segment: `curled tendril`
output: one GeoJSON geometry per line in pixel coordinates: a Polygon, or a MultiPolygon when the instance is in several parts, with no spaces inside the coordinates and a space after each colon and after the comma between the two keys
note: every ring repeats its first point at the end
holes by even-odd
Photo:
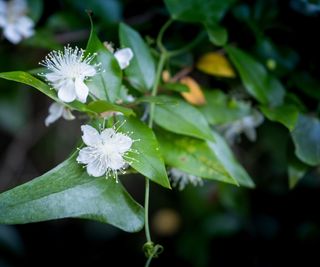
{"type": "Polygon", "coordinates": [[[155,244],[152,242],[146,242],[143,246],[143,250],[147,258],[156,258],[162,253],[164,249],[162,245],[156,244],[155,244]]]}

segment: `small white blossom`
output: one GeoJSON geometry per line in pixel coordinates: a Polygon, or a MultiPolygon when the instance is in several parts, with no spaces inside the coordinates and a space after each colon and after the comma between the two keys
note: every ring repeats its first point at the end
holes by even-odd
{"type": "Polygon", "coordinates": [[[130,62],[134,55],[132,50],[130,49],[132,48],[128,48],[118,49],[115,53],[115,50],[112,43],[108,42],[104,42],[104,46],[112,53],[113,53],[121,69],[124,69],[129,66],[130,62]]]}
{"type": "Polygon", "coordinates": [[[77,47],[73,48],[66,46],[63,51],[52,51],[40,64],[48,68],[50,72],[48,73],[42,74],[52,86],[52,87],[58,91],[58,96],[61,101],[68,103],[77,99],[81,102],[85,103],[90,90],[85,83],[85,80],[96,75],[99,64],[90,65],[91,61],[94,59],[95,55],[85,55],[85,51],[77,47]]]}
{"type": "Polygon", "coordinates": [[[175,168],[171,168],[169,172],[173,187],[178,187],[180,191],[184,189],[186,186],[187,185],[191,183],[194,186],[201,186],[203,185],[203,181],[202,178],[199,177],[185,172],[175,168]]]}
{"type": "Polygon", "coordinates": [[[245,134],[248,139],[252,142],[256,140],[256,129],[254,129],[263,123],[264,119],[263,115],[259,112],[255,110],[254,111],[253,113],[238,120],[227,125],[222,126],[221,129],[225,138],[230,144],[234,144],[237,139],[243,133],[245,134]]]}
{"type": "Polygon", "coordinates": [[[105,174],[107,176],[111,173],[115,177],[117,177],[117,171],[121,171],[125,168],[127,163],[126,159],[127,157],[126,152],[131,151],[131,147],[134,141],[130,137],[125,134],[117,132],[114,128],[106,128],[100,134],[96,129],[91,126],[87,125],[82,125],[81,129],[83,133],[82,138],[83,141],[87,146],[81,149],[77,158],[77,162],[81,164],[86,164],[86,169],[88,174],[95,177],[99,177],[105,174]]]}
{"type": "Polygon", "coordinates": [[[124,69],[129,66],[130,62],[133,57],[133,53],[131,49],[129,48],[118,49],[114,54],[115,58],[116,58],[121,69],[124,69]]]}
{"type": "Polygon", "coordinates": [[[0,27],[3,28],[3,34],[11,43],[15,44],[19,43],[22,39],[30,37],[34,34],[34,22],[26,15],[28,10],[27,8],[27,4],[25,0],[16,0],[6,1],[0,0],[0,27]]]}
{"type": "Polygon", "coordinates": [[[47,127],[51,124],[53,123],[61,117],[62,117],[67,120],[71,120],[75,119],[75,117],[68,108],[61,104],[54,102],[56,103],[52,103],[49,108],[49,113],[45,120],[45,124],[47,127]]]}

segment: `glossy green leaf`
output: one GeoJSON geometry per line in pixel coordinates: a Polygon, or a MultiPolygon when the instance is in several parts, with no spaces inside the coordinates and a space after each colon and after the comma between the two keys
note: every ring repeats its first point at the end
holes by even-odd
{"type": "Polygon", "coordinates": [[[122,185],[111,178],[107,179],[104,177],[98,178],[90,177],[82,167],[76,161],[76,153],[73,156],[45,174],[31,181],[1,194],[0,195],[0,223],[7,224],[19,224],[71,217],[89,219],[107,223],[129,232],[139,231],[143,226],[144,222],[143,215],[143,208],[133,200],[131,196],[127,193],[122,185]]]}
{"type": "MultiPolygon", "coordinates": [[[[28,85],[38,90],[49,97],[55,101],[60,102],[59,98],[57,96],[56,91],[51,88],[50,86],[26,72],[20,71],[14,71],[12,72],[8,72],[0,73],[0,78],[2,78],[8,80],[17,82],[28,85]]],[[[71,103],[65,103],[66,106],[72,109],[74,109],[80,111],[88,111],[85,104],[82,103],[78,101],[74,101],[71,103]]]]}
{"type": "Polygon", "coordinates": [[[130,82],[132,86],[138,90],[143,92],[148,90],[152,88],[155,78],[156,69],[155,62],[152,56],[149,48],[142,38],[139,33],[127,25],[121,22],[119,29],[119,34],[120,42],[122,47],[128,47],[132,49],[134,55],[131,61],[129,66],[125,69],[125,73],[130,82]]]}
{"type": "Polygon", "coordinates": [[[162,156],[159,149],[159,145],[157,140],[152,130],[145,124],[140,121],[140,120],[133,117],[124,118],[123,116],[117,116],[117,120],[119,120],[119,132],[127,133],[135,141],[132,146],[133,151],[128,153],[128,157],[132,158],[130,165],[136,170],[151,180],[167,188],[170,188],[170,184],[168,179],[167,174],[162,156]]]}
{"type": "Polygon", "coordinates": [[[238,48],[227,46],[226,50],[232,62],[235,66],[239,73],[243,83],[249,94],[250,94],[263,104],[273,106],[277,106],[282,104],[285,92],[285,91],[280,81],[275,78],[268,73],[263,65],[257,61],[250,55],[243,51],[238,48]]]}
{"type": "Polygon", "coordinates": [[[289,130],[293,130],[294,127],[298,118],[299,112],[298,108],[296,106],[289,104],[285,104],[277,107],[271,108],[265,106],[261,106],[260,109],[267,118],[272,121],[276,121],[281,123],[289,129],[289,130]]]}
{"type": "Polygon", "coordinates": [[[185,172],[204,178],[216,180],[224,182],[238,185],[238,182],[229,175],[214,154],[205,141],[185,136],[175,134],[161,130],[162,131],[157,131],[157,136],[160,145],[160,149],[163,155],[166,164],[172,167],[177,168],[185,172]]]}
{"type": "Polygon", "coordinates": [[[225,141],[219,134],[214,131],[212,131],[212,135],[214,136],[214,141],[207,141],[207,143],[226,170],[239,184],[245,186],[250,187],[254,187],[254,183],[246,171],[238,162],[235,158],[231,150],[225,141]]]}
{"type": "Polygon", "coordinates": [[[291,134],[295,147],[295,153],[298,158],[302,161],[310,165],[314,166],[320,164],[320,123],[319,119],[309,116],[302,115],[300,114],[297,121],[296,125],[291,134]]]}
{"type": "Polygon", "coordinates": [[[106,112],[111,111],[121,112],[123,115],[128,116],[135,115],[134,111],[132,109],[124,107],[102,100],[97,100],[99,101],[94,101],[89,103],[88,105],[88,109],[94,112],[98,113],[102,113],[106,112]]]}
{"type": "Polygon", "coordinates": [[[251,108],[249,104],[245,102],[230,98],[226,94],[219,90],[205,90],[204,92],[207,103],[204,105],[198,108],[206,118],[209,123],[213,125],[219,124],[223,124],[231,122],[240,119],[245,116],[249,115],[251,108]]]}
{"type": "Polygon", "coordinates": [[[161,96],[162,100],[167,102],[167,105],[157,105],[155,109],[154,116],[154,120],[158,125],[167,130],[176,133],[190,136],[195,137],[206,140],[213,140],[210,128],[205,118],[199,110],[182,100],[178,98],[166,96],[161,96]]]}
{"type": "Polygon", "coordinates": [[[90,79],[87,83],[91,94],[102,100],[106,100],[109,102],[114,102],[119,98],[122,81],[122,72],[118,63],[114,56],[102,43],[97,36],[93,28],[92,28],[89,40],[87,45],[86,52],[92,54],[98,53],[97,54],[92,62],[92,63],[101,64],[99,73],[90,79]]]}

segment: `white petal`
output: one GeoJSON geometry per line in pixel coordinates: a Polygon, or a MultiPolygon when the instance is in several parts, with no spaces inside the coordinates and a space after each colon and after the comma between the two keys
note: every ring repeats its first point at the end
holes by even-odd
{"type": "Polygon", "coordinates": [[[17,20],[16,24],[16,28],[19,33],[25,38],[31,37],[34,33],[33,26],[34,28],[34,22],[29,18],[25,16],[22,17],[17,20]]]}
{"type": "Polygon", "coordinates": [[[113,153],[113,154],[108,156],[109,160],[108,165],[109,168],[115,171],[121,169],[125,164],[126,163],[121,155],[117,153],[113,153]]]}
{"type": "Polygon", "coordinates": [[[85,147],[81,149],[80,150],[77,159],[76,159],[78,163],[87,164],[96,160],[97,158],[97,150],[95,148],[91,147],[85,147]]]}
{"type": "Polygon", "coordinates": [[[109,139],[113,137],[116,133],[114,129],[112,128],[106,128],[106,129],[102,131],[100,137],[101,135],[101,140],[103,140],[103,142],[109,141],[109,139]]]}
{"type": "Polygon", "coordinates": [[[97,177],[99,177],[106,173],[107,169],[104,162],[105,161],[101,161],[98,159],[94,161],[89,163],[87,166],[87,173],[92,176],[97,177]]]}
{"type": "Polygon", "coordinates": [[[122,69],[127,68],[125,67],[129,66],[130,61],[133,57],[133,53],[131,49],[129,48],[123,48],[125,49],[121,49],[115,52],[114,55],[117,60],[120,67],[122,69]]]}
{"type": "Polygon", "coordinates": [[[62,116],[63,110],[63,106],[57,103],[52,103],[49,108],[49,114],[46,118],[45,121],[45,125],[48,126],[57,120],[62,116]]]}
{"type": "Polygon", "coordinates": [[[78,98],[80,102],[85,103],[89,92],[89,89],[83,81],[82,79],[78,78],[75,81],[75,90],[77,97],[78,98]]]}
{"type": "Polygon", "coordinates": [[[94,76],[97,72],[95,68],[95,67],[92,66],[86,63],[82,63],[81,70],[82,68],[82,75],[85,77],[90,77],[94,76]]]}
{"type": "Polygon", "coordinates": [[[62,115],[65,120],[74,120],[75,118],[75,116],[71,113],[70,109],[66,108],[64,108],[63,111],[62,115]]]}
{"type": "Polygon", "coordinates": [[[52,73],[48,73],[43,76],[50,82],[54,82],[52,83],[59,81],[63,78],[60,73],[54,72],[50,72],[52,73]]]}
{"type": "Polygon", "coordinates": [[[15,44],[19,43],[22,39],[22,37],[18,32],[14,25],[10,25],[12,24],[8,25],[4,28],[4,32],[3,33],[6,38],[12,43],[15,44]]]}
{"type": "Polygon", "coordinates": [[[120,133],[117,133],[115,137],[113,139],[118,151],[121,153],[124,153],[128,151],[132,145],[133,141],[130,137],[120,133]]]}
{"type": "Polygon", "coordinates": [[[246,128],[244,129],[244,133],[249,140],[253,142],[256,140],[256,132],[255,128],[251,127],[253,128],[246,128]]]}
{"type": "MultiPolygon", "coordinates": [[[[58,95],[59,99],[66,103],[71,102],[75,100],[77,95],[76,94],[74,86],[72,82],[68,82],[70,83],[66,83],[66,86],[60,88],[58,92],[58,95]]],[[[55,86],[54,83],[53,86],[55,86]]]]}
{"type": "Polygon", "coordinates": [[[88,146],[91,146],[96,147],[96,146],[101,144],[101,140],[99,132],[96,129],[89,125],[82,125],[81,127],[82,133],[83,131],[82,139],[84,143],[88,146]]]}

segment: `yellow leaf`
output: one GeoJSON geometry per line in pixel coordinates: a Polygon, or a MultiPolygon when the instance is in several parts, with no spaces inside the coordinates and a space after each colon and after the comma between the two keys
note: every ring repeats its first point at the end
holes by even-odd
{"type": "Polygon", "coordinates": [[[186,100],[188,102],[195,105],[203,105],[207,102],[206,101],[205,97],[199,85],[193,78],[187,76],[185,77],[180,79],[180,83],[185,85],[188,86],[189,90],[189,92],[182,92],[181,94],[186,100]]]}
{"type": "Polygon", "coordinates": [[[211,52],[203,55],[198,61],[196,66],[199,70],[203,72],[211,75],[216,76],[231,78],[235,77],[236,75],[231,65],[228,60],[223,54],[215,52],[211,52]]]}

